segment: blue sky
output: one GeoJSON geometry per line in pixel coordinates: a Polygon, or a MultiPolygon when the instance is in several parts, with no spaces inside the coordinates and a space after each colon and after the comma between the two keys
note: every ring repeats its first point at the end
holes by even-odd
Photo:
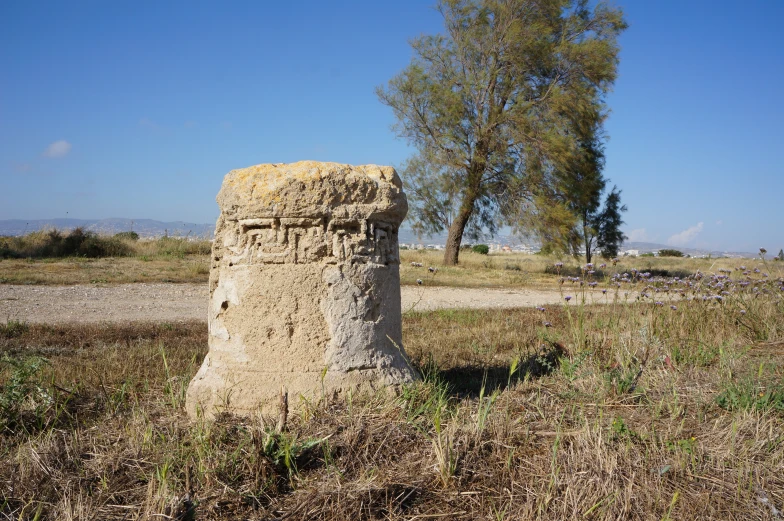
{"type": "MultiPolygon", "coordinates": [[[[255,164],[310,159],[351,163],[401,164],[411,151],[390,130],[392,112],[378,102],[373,90],[402,69],[411,60],[410,37],[441,31],[441,20],[431,0],[389,2],[359,1],[331,2],[0,2],[0,219],[96,218],[119,217],[212,222],[218,212],[214,199],[226,171],[255,164]]],[[[756,251],[761,245],[774,252],[783,246],[784,140],[782,99],[784,79],[784,1],[619,1],[631,26],[622,37],[620,75],[609,102],[606,176],[621,189],[627,207],[625,232],[632,238],[680,246],[756,251]]]]}

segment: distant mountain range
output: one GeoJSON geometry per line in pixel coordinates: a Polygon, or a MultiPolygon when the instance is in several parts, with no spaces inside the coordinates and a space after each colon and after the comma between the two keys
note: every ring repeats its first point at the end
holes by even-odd
{"type": "MultiPolygon", "coordinates": [[[[21,220],[0,220],[0,236],[15,236],[49,228],[55,228],[59,230],[70,230],[77,227],[100,234],[111,235],[125,231],[135,231],[142,237],[160,237],[165,235],[182,237],[186,236],[210,239],[213,235],[215,225],[211,223],[190,223],[181,221],[165,222],[148,219],[109,218],[97,220],[71,219],[21,220]]],[[[625,242],[622,250],[638,250],[639,254],[653,252],[666,248],[675,249],[692,256],[704,256],[757,257],[758,253],[722,251],[669,246],[660,244],[643,242],[625,242]]],[[[444,245],[446,241],[446,233],[419,239],[413,231],[404,228],[400,230],[399,238],[400,244],[444,245]]],[[[486,237],[481,240],[485,243],[514,246],[524,244],[538,246],[535,242],[524,240],[511,235],[497,235],[492,238],[486,237]]]]}
{"type": "Polygon", "coordinates": [[[215,226],[214,224],[206,224],[190,223],[181,221],[165,222],[148,219],[109,218],[97,220],[71,219],[21,220],[0,220],[0,235],[16,236],[44,229],[70,230],[79,227],[99,234],[108,235],[126,231],[134,231],[142,237],[181,236],[212,238],[215,226]]]}

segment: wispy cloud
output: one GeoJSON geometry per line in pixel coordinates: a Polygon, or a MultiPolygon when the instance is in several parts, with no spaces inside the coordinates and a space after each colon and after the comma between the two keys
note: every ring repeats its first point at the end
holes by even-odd
{"type": "Polygon", "coordinates": [[[723,220],[718,220],[717,222],[716,220],[716,225],[719,226],[721,226],[723,224],[723,220]]]}
{"type": "Polygon", "coordinates": [[[687,229],[672,236],[667,241],[668,245],[677,246],[686,246],[696,238],[702,231],[704,226],[704,222],[699,222],[699,223],[688,228],[687,229]]]}
{"type": "Polygon", "coordinates": [[[651,237],[648,234],[645,228],[635,229],[627,232],[628,241],[635,242],[647,242],[651,241],[651,237]]]}
{"type": "Polygon", "coordinates": [[[32,167],[33,166],[28,163],[12,163],[12,168],[14,172],[19,173],[27,173],[32,171],[32,167]]]}
{"type": "Polygon", "coordinates": [[[150,129],[154,130],[158,130],[162,128],[161,127],[160,125],[154,121],[146,117],[144,117],[139,120],[139,126],[150,129]]]}
{"type": "Polygon", "coordinates": [[[58,158],[63,157],[69,153],[72,147],[71,143],[65,140],[61,140],[51,143],[45,150],[43,156],[51,158],[58,158]]]}

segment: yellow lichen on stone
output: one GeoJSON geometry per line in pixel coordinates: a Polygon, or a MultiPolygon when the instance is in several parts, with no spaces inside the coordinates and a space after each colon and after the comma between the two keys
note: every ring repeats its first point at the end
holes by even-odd
{"type": "Polygon", "coordinates": [[[320,207],[320,211],[330,213],[330,208],[342,208],[348,205],[372,204],[376,213],[390,213],[391,218],[402,210],[404,216],[407,206],[402,191],[402,182],[392,167],[373,165],[354,166],[346,164],[311,161],[302,161],[291,164],[261,164],[229,172],[218,196],[218,204],[224,208],[236,208],[240,215],[270,215],[285,214],[299,215],[306,208],[320,207]]]}

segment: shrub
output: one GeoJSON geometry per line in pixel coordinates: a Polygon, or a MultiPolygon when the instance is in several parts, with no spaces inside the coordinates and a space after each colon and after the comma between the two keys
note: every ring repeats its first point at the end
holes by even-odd
{"type": "Polygon", "coordinates": [[[21,321],[8,319],[5,324],[0,323],[0,338],[6,338],[8,339],[18,337],[24,334],[29,328],[27,323],[21,321]]]}
{"type": "Polygon", "coordinates": [[[86,231],[81,228],[75,228],[66,235],[56,229],[33,232],[22,237],[4,238],[0,244],[0,256],[15,258],[51,258],[75,256],[92,257],[125,256],[130,253],[129,247],[119,239],[114,237],[102,237],[92,232],[86,231]]]}
{"type": "Polygon", "coordinates": [[[132,231],[125,231],[114,234],[114,239],[127,240],[134,241],[134,242],[139,240],[139,233],[132,231]]]}
{"type": "Polygon", "coordinates": [[[475,245],[471,248],[473,252],[478,253],[483,255],[487,255],[489,252],[489,246],[484,244],[477,244],[479,245],[475,245]]]}
{"type": "Polygon", "coordinates": [[[684,256],[683,252],[680,251],[675,249],[662,249],[660,250],[659,251],[659,256],[662,257],[682,257],[684,256]]]}

